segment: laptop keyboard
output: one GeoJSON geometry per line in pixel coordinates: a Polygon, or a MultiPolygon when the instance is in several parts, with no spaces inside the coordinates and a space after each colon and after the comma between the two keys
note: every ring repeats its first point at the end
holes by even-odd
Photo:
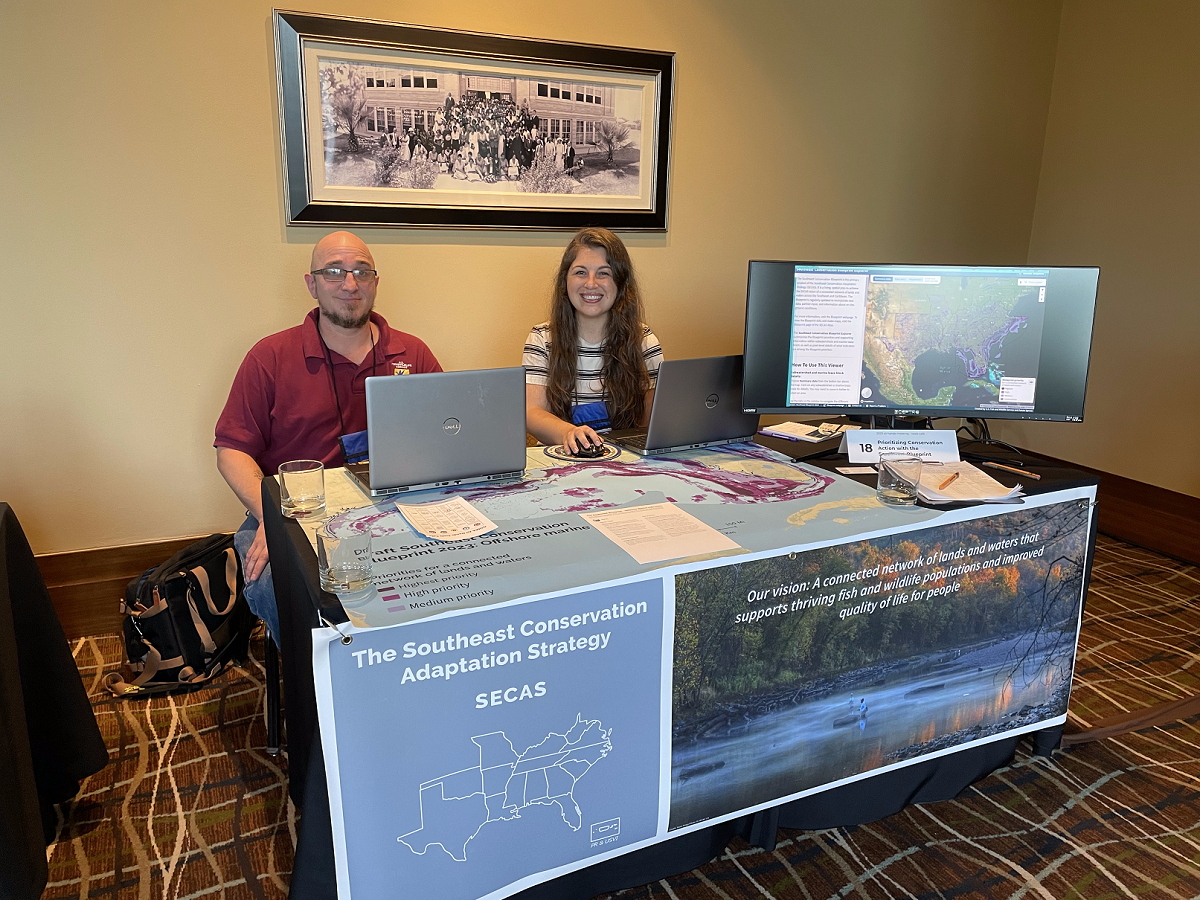
{"type": "Polygon", "coordinates": [[[628,447],[634,447],[645,450],[647,434],[641,434],[639,435],[631,435],[620,439],[621,444],[628,447]]]}

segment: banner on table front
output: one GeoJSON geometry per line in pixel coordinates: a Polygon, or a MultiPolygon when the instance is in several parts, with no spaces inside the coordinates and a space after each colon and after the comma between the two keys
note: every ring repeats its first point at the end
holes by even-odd
{"type": "Polygon", "coordinates": [[[664,602],[662,577],[646,580],[358,633],[350,644],[322,640],[315,659],[338,864],[339,894],[344,899],[393,898],[402,884],[404,897],[476,898],[520,888],[522,880],[656,837],[659,817],[664,602]],[[331,723],[337,744],[327,739],[331,723]]]}

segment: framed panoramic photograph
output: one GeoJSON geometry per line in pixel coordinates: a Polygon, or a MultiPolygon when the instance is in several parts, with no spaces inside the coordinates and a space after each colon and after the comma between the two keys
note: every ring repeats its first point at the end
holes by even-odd
{"type": "Polygon", "coordinates": [[[275,10],[274,25],[286,217],[289,224],[561,229],[598,225],[621,230],[666,231],[674,54],[667,52],[563,43],[275,10]]]}

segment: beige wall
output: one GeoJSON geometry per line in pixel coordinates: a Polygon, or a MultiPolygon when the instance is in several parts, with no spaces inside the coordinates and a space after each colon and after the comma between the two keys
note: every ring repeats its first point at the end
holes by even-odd
{"type": "MultiPolygon", "coordinates": [[[[5,0],[0,6],[1,236],[10,268],[0,285],[0,498],[13,503],[37,553],[119,544],[234,528],[242,512],[213,467],[212,429],[239,361],[256,338],[298,322],[311,304],[300,278],[319,230],[283,226],[269,2],[216,2],[5,0]]],[[[1055,2],[753,2],[614,0],[585,15],[561,2],[350,2],[301,4],[316,11],[456,28],[676,51],[678,63],[669,233],[629,238],[649,299],[649,317],[671,357],[739,350],[748,257],[842,260],[1023,262],[1028,249],[1060,15],[1055,2]]],[[[424,337],[448,369],[516,364],[528,326],[541,319],[549,280],[565,235],[365,230],[382,274],[379,307],[392,323],[424,337]]]]}
{"type": "Polygon", "coordinates": [[[1084,424],[1071,426],[1040,423],[1005,424],[1003,434],[1017,443],[1106,471],[1200,497],[1200,418],[1192,408],[1200,349],[1200,290],[1195,263],[1200,251],[1200,3],[1181,2],[1070,0],[1064,8],[1029,259],[1032,263],[1100,265],[1101,275],[1084,424]]]}

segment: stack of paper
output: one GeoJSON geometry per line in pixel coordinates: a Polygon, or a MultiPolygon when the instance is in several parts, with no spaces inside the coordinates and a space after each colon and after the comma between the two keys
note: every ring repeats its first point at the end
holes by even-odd
{"type": "Polygon", "coordinates": [[[968,462],[959,462],[923,466],[917,495],[924,503],[937,504],[956,502],[975,502],[1016,503],[1022,502],[1023,486],[1019,484],[1010,490],[968,462]]]}
{"type": "Polygon", "coordinates": [[[839,435],[848,430],[859,429],[860,425],[824,423],[815,425],[788,421],[765,427],[759,430],[761,434],[793,441],[800,440],[811,442],[819,442],[839,435]]]}

